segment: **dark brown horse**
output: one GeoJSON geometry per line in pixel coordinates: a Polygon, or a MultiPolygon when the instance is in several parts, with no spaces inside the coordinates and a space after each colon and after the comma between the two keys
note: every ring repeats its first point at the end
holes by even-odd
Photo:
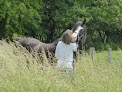
{"type": "MultiPolygon", "coordinates": [[[[26,47],[28,51],[29,49],[30,53],[32,49],[34,51],[40,53],[41,53],[43,48],[45,51],[46,52],[50,51],[51,52],[55,53],[55,51],[57,43],[62,39],[60,38],[51,43],[45,43],[41,42],[38,40],[34,38],[25,38],[17,37],[15,40],[19,42],[22,46],[26,47]]],[[[78,29],[79,26],[83,28],[80,30],[79,29],[78,37],[77,41],[76,41],[80,47],[81,43],[83,45],[85,43],[86,37],[86,24],[85,26],[86,22],[86,20],[85,18],[83,22],[82,22],[78,20],[74,25],[72,29],[73,33],[74,32],[78,29]]]]}
{"type": "MultiPolygon", "coordinates": [[[[73,32],[79,31],[77,35],[78,35],[76,43],[78,44],[78,47],[77,52],[74,52],[74,55],[73,55],[76,61],[77,61],[77,57],[79,54],[79,47],[82,47],[82,50],[85,50],[85,43],[87,34],[86,25],[86,20],[85,18],[83,22],[78,20],[77,21],[74,25],[72,29],[73,32]],[[78,30],[80,26],[80,28],[82,29],[78,30]]],[[[73,66],[74,66],[74,65],[73,64],[73,66]]]]}
{"type": "Polygon", "coordinates": [[[45,51],[46,52],[50,51],[51,52],[55,53],[56,46],[60,39],[60,38],[51,43],[45,43],[41,42],[38,40],[34,38],[29,38],[31,37],[25,38],[17,37],[15,40],[17,41],[24,47],[28,50],[29,50],[30,53],[32,50],[36,52],[41,53],[43,48],[45,51]]]}

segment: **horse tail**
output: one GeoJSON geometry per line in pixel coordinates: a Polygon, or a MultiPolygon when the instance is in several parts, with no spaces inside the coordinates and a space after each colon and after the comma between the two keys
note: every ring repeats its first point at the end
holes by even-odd
{"type": "Polygon", "coordinates": [[[22,37],[18,37],[14,39],[16,40],[14,41],[18,41],[18,40],[22,39],[22,37]]]}

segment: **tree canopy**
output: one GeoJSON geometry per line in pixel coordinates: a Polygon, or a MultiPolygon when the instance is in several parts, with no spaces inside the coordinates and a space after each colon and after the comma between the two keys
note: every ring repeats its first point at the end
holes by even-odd
{"type": "Polygon", "coordinates": [[[122,1],[120,0],[0,0],[0,38],[6,38],[13,39],[18,36],[22,36],[23,37],[25,36],[34,37],[44,42],[51,42],[61,35],[66,29],[71,29],[76,21],[76,20],[78,16],[82,22],[85,17],[87,20],[87,36],[86,47],[89,48],[90,46],[94,46],[98,49],[103,49],[113,45],[114,42],[114,48],[118,47],[117,46],[121,48],[120,44],[122,40],[122,1]]]}

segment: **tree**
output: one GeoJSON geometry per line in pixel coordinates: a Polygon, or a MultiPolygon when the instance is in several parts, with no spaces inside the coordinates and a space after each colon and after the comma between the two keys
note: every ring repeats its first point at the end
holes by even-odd
{"type": "Polygon", "coordinates": [[[1,0],[0,3],[0,38],[8,38],[12,39],[16,37],[17,36],[30,36],[39,39],[44,42],[51,42],[55,40],[56,38],[60,37],[63,32],[67,29],[71,29],[76,21],[77,17],[79,17],[81,22],[85,17],[87,20],[87,43],[86,45],[88,49],[90,46],[94,46],[97,48],[104,48],[105,43],[119,43],[122,39],[122,25],[122,4],[121,0],[70,0],[41,0],[43,1],[37,0],[11,0],[13,1],[7,0],[1,0]]]}
{"type": "Polygon", "coordinates": [[[6,0],[2,0],[0,3],[0,9],[1,7],[0,14],[0,19],[1,27],[0,25],[1,30],[0,39],[1,37],[6,38],[12,38],[14,34],[20,35],[24,35],[28,34],[30,37],[30,35],[32,36],[36,36],[40,31],[39,32],[40,28],[41,18],[38,12],[38,9],[42,8],[39,6],[41,6],[41,2],[34,1],[32,2],[27,1],[23,0],[19,1],[14,0],[12,1],[6,0]],[[35,5],[36,2],[36,7],[35,5]]]}

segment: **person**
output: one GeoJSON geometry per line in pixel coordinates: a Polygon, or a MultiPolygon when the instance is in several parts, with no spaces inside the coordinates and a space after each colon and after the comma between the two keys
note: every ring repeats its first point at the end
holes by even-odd
{"type": "Polygon", "coordinates": [[[56,47],[55,56],[58,60],[57,62],[57,66],[59,69],[68,70],[69,73],[71,78],[72,78],[73,72],[73,64],[72,66],[73,62],[73,51],[77,51],[77,45],[75,41],[77,40],[77,34],[76,33],[72,33],[72,31],[68,29],[68,30],[65,31],[62,36],[61,41],[59,41],[56,47]]]}

